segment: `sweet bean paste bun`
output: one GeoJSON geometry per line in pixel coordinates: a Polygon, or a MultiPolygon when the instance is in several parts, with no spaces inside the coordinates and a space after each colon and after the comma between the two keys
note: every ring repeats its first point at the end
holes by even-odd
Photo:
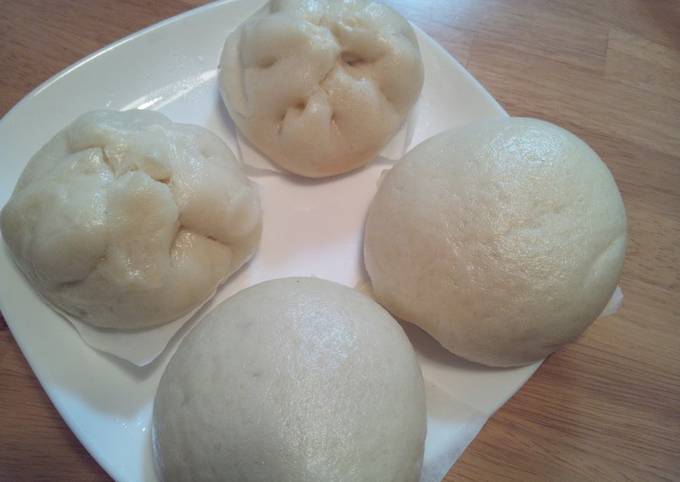
{"type": "Polygon", "coordinates": [[[338,174],[360,167],[374,158],[399,129],[420,93],[423,82],[423,66],[415,34],[409,23],[391,8],[369,0],[272,0],[264,11],[254,16],[229,35],[220,60],[219,84],[223,99],[238,129],[255,147],[283,168],[303,176],[320,177],[338,174]]]}
{"type": "Polygon", "coordinates": [[[96,111],[84,114],[49,141],[28,163],[1,215],[2,234],[18,266],[37,290],[56,307],[94,326],[119,329],[137,329],[165,323],[191,311],[213,293],[219,283],[241,266],[255,250],[261,232],[261,214],[258,194],[232,153],[218,137],[200,127],[173,123],[160,113],[135,110],[126,112],[96,111]]]}
{"type": "Polygon", "coordinates": [[[435,136],[410,151],[385,177],[371,205],[366,224],[364,246],[365,263],[377,300],[396,316],[419,325],[454,354],[486,365],[509,366],[526,364],[539,359],[579,336],[604,308],[615,289],[622,268],[627,238],[624,206],[613,177],[596,153],[577,137],[562,128],[536,119],[507,118],[480,122],[435,136]]]}
{"type": "Polygon", "coordinates": [[[278,482],[418,482],[421,468],[426,428],[424,382],[413,349],[399,324],[381,307],[369,298],[349,288],[327,281],[309,278],[289,278],[266,282],[240,292],[217,307],[182,341],[160,381],[153,414],[153,444],[158,468],[163,481],[278,482]]]}

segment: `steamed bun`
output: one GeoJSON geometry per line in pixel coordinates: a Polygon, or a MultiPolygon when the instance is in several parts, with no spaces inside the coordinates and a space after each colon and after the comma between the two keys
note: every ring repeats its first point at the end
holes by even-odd
{"type": "Polygon", "coordinates": [[[477,123],[437,135],[411,150],[385,177],[368,213],[364,244],[365,263],[377,300],[396,316],[419,325],[454,354],[486,365],[507,366],[528,364],[547,355],[578,336],[601,313],[615,289],[622,268],[626,244],[626,217],[621,197],[610,171],[593,150],[570,132],[541,120],[518,118],[507,118],[477,123]]]}
{"type": "Polygon", "coordinates": [[[58,308],[94,326],[121,329],[143,328],[168,322],[189,312],[207,299],[221,282],[251,257],[259,240],[261,228],[261,215],[258,195],[229,148],[215,135],[200,127],[173,123],[159,112],[137,111],[96,111],[84,114],[49,141],[28,163],[1,215],[2,234],[18,266],[38,291],[58,308]]]}
{"type": "Polygon", "coordinates": [[[272,0],[263,14],[255,16],[231,33],[227,40],[221,57],[219,80],[222,97],[238,129],[256,147],[284,169],[309,177],[331,176],[357,168],[372,160],[399,129],[420,93],[423,82],[423,66],[415,34],[409,23],[389,7],[367,0],[272,0]]]}
{"type": "Polygon", "coordinates": [[[426,427],[425,396],[422,376],[413,350],[400,325],[381,307],[369,298],[349,288],[327,281],[309,278],[289,278],[266,282],[240,292],[217,307],[183,340],[160,380],[153,415],[153,447],[162,481],[276,482],[418,482],[422,462],[426,427]]]}

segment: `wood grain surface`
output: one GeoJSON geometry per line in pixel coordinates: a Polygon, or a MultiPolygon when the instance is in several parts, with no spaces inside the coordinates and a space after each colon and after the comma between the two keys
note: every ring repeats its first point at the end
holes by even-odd
{"type": "MultiPolygon", "coordinates": [[[[630,241],[622,282],[626,302],[620,314],[597,322],[576,342],[550,357],[523,389],[492,417],[447,477],[445,481],[559,481],[680,480],[680,2],[676,0],[388,0],[396,9],[435,38],[479,79],[513,116],[536,116],[563,125],[587,141],[609,165],[622,192],[629,217],[630,241]]],[[[203,3],[199,0],[40,0],[0,1],[0,113],[4,113],[41,82],[82,57],[127,34],[203,3]]],[[[96,481],[109,479],[68,430],[40,387],[4,323],[0,319],[0,481],[96,481]]]]}

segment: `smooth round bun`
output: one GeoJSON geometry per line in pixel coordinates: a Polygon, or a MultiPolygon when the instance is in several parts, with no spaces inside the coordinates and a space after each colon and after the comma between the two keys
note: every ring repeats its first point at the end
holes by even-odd
{"type": "Polygon", "coordinates": [[[294,173],[310,177],[331,176],[360,167],[374,158],[399,129],[420,93],[423,82],[423,66],[415,34],[409,23],[391,8],[368,0],[272,0],[264,10],[250,19],[229,35],[221,57],[219,83],[223,100],[238,129],[254,146],[280,166],[294,173]]]}
{"type": "Polygon", "coordinates": [[[158,469],[164,481],[272,482],[418,482],[422,462],[426,427],[425,398],[422,375],[410,342],[394,319],[373,300],[351,289],[332,282],[310,278],[286,278],[263,283],[240,292],[214,309],[181,343],[161,379],[156,398],[153,419],[153,445],[158,469]]]}
{"type": "Polygon", "coordinates": [[[493,366],[524,365],[544,357],[578,336],[602,311],[614,291],[623,263],[626,244],[626,218],[622,199],[610,172],[594,151],[572,133],[544,121],[523,118],[507,118],[480,122],[435,136],[413,149],[387,173],[369,210],[364,241],[365,263],[377,300],[396,316],[419,325],[451,352],[472,361],[493,366]]]}
{"type": "Polygon", "coordinates": [[[96,327],[120,329],[140,329],[168,322],[190,312],[208,298],[222,281],[242,265],[255,250],[261,232],[261,211],[257,191],[244,175],[240,165],[229,149],[217,136],[200,127],[173,123],[159,112],[135,111],[95,111],[84,114],[50,140],[28,163],[1,215],[2,234],[18,266],[37,290],[57,308],[96,327]]]}

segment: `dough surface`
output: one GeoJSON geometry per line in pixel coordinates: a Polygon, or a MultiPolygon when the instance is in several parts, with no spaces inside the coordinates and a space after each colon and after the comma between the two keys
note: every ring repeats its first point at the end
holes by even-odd
{"type": "Polygon", "coordinates": [[[373,300],[351,289],[331,282],[312,278],[288,278],[266,282],[242,291],[215,308],[182,342],[161,379],[154,408],[153,435],[157,465],[164,481],[272,482],[418,482],[422,460],[426,427],[425,398],[422,375],[411,345],[398,323],[373,300]]]}
{"type": "Polygon", "coordinates": [[[37,290],[59,309],[94,326],[117,329],[138,329],[166,323],[191,311],[208,298],[220,282],[251,258],[259,239],[261,228],[261,213],[258,193],[227,146],[217,136],[198,126],[175,124],[158,112],[134,111],[95,111],[84,114],[50,140],[28,163],[1,215],[2,234],[18,266],[37,290]]]}
{"type": "Polygon", "coordinates": [[[219,80],[222,97],[230,114],[241,133],[257,148],[278,165],[294,173],[310,177],[330,176],[358,168],[374,158],[399,129],[420,93],[423,82],[423,66],[415,34],[409,23],[391,8],[369,0],[272,0],[264,11],[254,16],[229,35],[221,57],[219,80]]]}
{"type": "Polygon", "coordinates": [[[524,365],[539,359],[578,337],[602,311],[616,287],[626,248],[626,218],[623,203],[611,173],[593,150],[574,135],[554,125],[534,119],[509,118],[476,123],[435,136],[413,149],[386,174],[368,212],[364,243],[364,261],[377,299],[395,316],[419,325],[454,354],[483,364],[499,366],[524,365]]]}

